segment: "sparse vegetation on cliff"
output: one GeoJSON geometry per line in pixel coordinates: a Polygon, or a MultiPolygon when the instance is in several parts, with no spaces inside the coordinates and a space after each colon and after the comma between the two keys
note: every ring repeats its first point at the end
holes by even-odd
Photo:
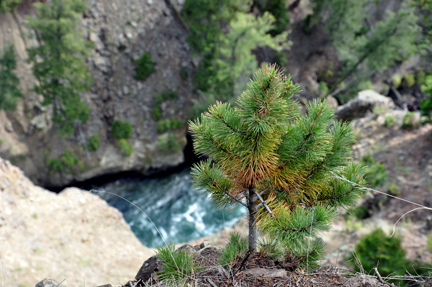
{"type": "Polygon", "coordinates": [[[5,47],[3,53],[0,57],[0,108],[4,110],[15,110],[16,108],[17,101],[24,96],[19,88],[20,79],[15,75],[16,64],[16,56],[15,51],[13,45],[8,45],[10,46],[5,47]]]}
{"type": "Polygon", "coordinates": [[[43,105],[52,105],[53,111],[53,120],[58,126],[58,131],[63,137],[74,132],[76,126],[87,122],[89,114],[89,108],[81,99],[81,93],[89,90],[92,79],[88,72],[88,68],[85,62],[85,56],[91,53],[91,42],[83,40],[83,34],[78,25],[86,8],[86,3],[82,0],[54,0],[44,3],[34,3],[37,12],[35,17],[28,17],[27,27],[33,31],[33,35],[39,44],[28,49],[29,61],[32,65],[33,74],[38,82],[34,88],[35,92],[43,96],[43,105]]]}

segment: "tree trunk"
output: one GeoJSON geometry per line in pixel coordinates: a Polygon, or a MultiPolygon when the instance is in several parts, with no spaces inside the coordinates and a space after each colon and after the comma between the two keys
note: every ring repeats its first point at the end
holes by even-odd
{"type": "Polygon", "coordinates": [[[255,187],[251,186],[249,189],[248,205],[249,217],[249,235],[248,239],[249,243],[249,253],[253,255],[256,251],[257,245],[257,233],[255,221],[256,221],[256,213],[257,209],[256,205],[257,197],[255,191],[255,187]]]}

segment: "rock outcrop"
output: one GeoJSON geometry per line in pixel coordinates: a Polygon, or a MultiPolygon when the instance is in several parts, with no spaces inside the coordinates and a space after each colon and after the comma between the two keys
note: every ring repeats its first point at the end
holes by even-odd
{"type": "Polygon", "coordinates": [[[135,236],[119,211],[109,205],[98,196],[75,188],[69,188],[58,194],[53,193],[33,185],[30,180],[26,178],[21,170],[13,166],[7,161],[0,158],[0,256],[2,260],[2,270],[0,274],[0,282],[5,282],[5,286],[33,286],[43,278],[51,278],[58,282],[63,282],[61,286],[96,286],[103,282],[109,282],[116,285],[125,282],[134,276],[141,265],[143,258],[147,258],[153,255],[153,251],[143,246],[135,236]]]}
{"type": "Polygon", "coordinates": [[[372,90],[366,90],[359,92],[357,96],[353,99],[349,101],[345,104],[341,106],[338,106],[335,110],[335,115],[338,119],[347,120],[347,119],[360,118],[366,115],[367,112],[372,112],[373,109],[378,107],[387,110],[392,109],[395,107],[394,103],[391,98],[386,97],[372,90]]]}

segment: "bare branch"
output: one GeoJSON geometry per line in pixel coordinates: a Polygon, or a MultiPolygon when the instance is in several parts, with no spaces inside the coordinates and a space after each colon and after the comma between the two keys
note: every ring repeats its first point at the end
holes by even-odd
{"type": "Polygon", "coordinates": [[[272,212],[266,203],[266,201],[264,201],[258,192],[254,189],[253,190],[258,197],[261,202],[272,217],[274,217],[273,213],[272,212]]]}

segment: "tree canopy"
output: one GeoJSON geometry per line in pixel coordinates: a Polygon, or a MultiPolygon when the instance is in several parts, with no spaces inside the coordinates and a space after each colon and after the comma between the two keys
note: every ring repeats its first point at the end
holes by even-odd
{"type": "Polygon", "coordinates": [[[4,49],[3,55],[0,58],[0,108],[4,110],[16,110],[16,105],[18,100],[24,96],[18,87],[20,82],[19,78],[15,74],[16,64],[16,57],[13,45],[10,45],[4,49]]]}

